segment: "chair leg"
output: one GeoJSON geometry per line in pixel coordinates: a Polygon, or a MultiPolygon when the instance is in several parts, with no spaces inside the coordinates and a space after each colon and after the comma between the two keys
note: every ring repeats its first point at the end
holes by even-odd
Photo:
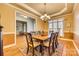
{"type": "Polygon", "coordinates": [[[44,48],[42,46],[42,57],[44,54],[44,48]]]}
{"type": "Polygon", "coordinates": [[[55,46],[56,45],[52,44],[52,49],[54,53],[55,51],[55,46]]]}
{"type": "Polygon", "coordinates": [[[50,52],[50,48],[48,48],[48,52],[49,56],[51,56],[50,52]]]}
{"type": "Polygon", "coordinates": [[[56,49],[58,46],[58,42],[56,42],[55,45],[56,49]]]}
{"type": "Polygon", "coordinates": [[[34,47],[32,51],[32,56],[34,56],[34,47]]]}
{"type": "Polygon", "coordinates": [[[27,49],[27,53],[26,51],[27,55],[29,51],[29,46],[27,49]]]}
{"type": "Polygon", "coordinates": [[[58,47],[58,43],[56,43],[56,49],[58,47]]]}
{"type": "Polygon", "coordinates": [[[57,45],[55,41],[55,48],[57,48],[57,45]]]}

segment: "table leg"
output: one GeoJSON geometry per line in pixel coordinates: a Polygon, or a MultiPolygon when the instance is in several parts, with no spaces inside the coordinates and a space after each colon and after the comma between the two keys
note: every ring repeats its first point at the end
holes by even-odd
{"type": "Polygon", "coordinates": [[[41,43],[40,48],[40,52],[43,57],[43,41],[40,41],[40,45],[41,43]]]}

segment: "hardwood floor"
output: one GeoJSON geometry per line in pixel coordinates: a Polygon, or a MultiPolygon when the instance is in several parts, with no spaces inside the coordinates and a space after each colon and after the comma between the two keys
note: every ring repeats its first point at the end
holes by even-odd
{"type": "MultiPolygon", "coordinates": [[[[26,44],[25,41],[25,37],[23,36],[21,37],[17,37],[16,44],[17,42],[16,46],[5,49],[4,50],[4,56],[23,56],[22,52],[17,48],[24,48],[26,44]]],[[[60,40],[61,42],[64,46],[62,56],[78,56],[78,54],[74,46],[72,41],[62,40],[60,40]]]]}
{"type": "Polygon", "coordinates": [[[23,55],[16,46],[15,46],[8,48],[4,49],[4,56],[23,56],[23,55]]]}
{"type": "Polygon", "coordinates": [[[78,56],[78,54],[74,46],[72,41],[70,41],[62,40],[62,41],[64,45],[63,54],[61,55],[66,56],[78,56]]]}

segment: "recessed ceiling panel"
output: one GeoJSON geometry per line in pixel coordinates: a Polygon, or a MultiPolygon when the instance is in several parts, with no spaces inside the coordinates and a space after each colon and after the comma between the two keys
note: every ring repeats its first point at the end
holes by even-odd
{"type": "MultiPolygon", "coordinates": [[[[54,14],[62,10],[65,6],[65,4],[63,3],[46,3],[46,13],[49,15],[54,14]]],[[[45,7],[44,3],[26,3],[26,5],[27,5],[38,12],[42,14],[44,14],[45,8],[45,7]]]]}

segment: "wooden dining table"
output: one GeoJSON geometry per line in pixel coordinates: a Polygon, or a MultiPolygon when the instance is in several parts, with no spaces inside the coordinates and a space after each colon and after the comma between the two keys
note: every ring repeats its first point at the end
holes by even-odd
{"type": "Polygon", "coordinates": [[[49,38],[48,35],[32,35],[32,38],[39,41],[40,43],[40,52],[42,56],[43,54],[43,41],[47,40],[49,38]]]}

